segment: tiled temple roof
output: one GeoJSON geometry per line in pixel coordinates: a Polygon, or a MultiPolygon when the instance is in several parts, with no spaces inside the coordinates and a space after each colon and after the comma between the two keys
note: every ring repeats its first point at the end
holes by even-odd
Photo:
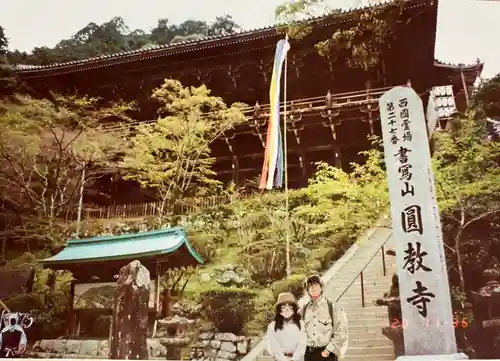
{"type": "Polygon", "coordinates": [[[435,60],[434,66],[437,67],[441,67],[451,69],[455,69],[459,71],[461,70],[468,71],[477,71],[480,73],[482,72],[484,65],[484,63],[478,58],[474,64],[447,63],[436,59],[435,60]]]}
{"type": "MultiPolygon", "coordinates": [[[[68,62],[40,66],[34,65],[22,65],[17,67],[17,73],[29,73],[42,72],[50,70],[73,71],[79,71],[148,59],[156,58],[187,53],[207,48],[220,48],[232,44],[244,43],[255,40],[279,36],[276,31],[280,24],[255,29],[242,31],[236,34],[225,36],[215,36],[172,44],[161,45],[146,49],[141,49],[114,54],[106,55],[68,62]]],[[[355,20],[365,11],[372,8],[384,10],[398,4],[393,0],[386,0],[371,6],[361,6],[340,11],[336,10],[332,12],[318,16],[308,18],[303,20],[303,22],[312,23],[321,23],[323,27],[332,24],[347,23],[355,20]]],[[[434,4],[437,0],[406,0],[403,5],[408,9],[421,7],[434,4]]]]}

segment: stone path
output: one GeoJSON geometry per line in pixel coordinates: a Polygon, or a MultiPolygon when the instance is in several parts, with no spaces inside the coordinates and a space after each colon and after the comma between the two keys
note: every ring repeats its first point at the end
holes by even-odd
{"type": "MultiPolygon", "coordinates": [[[[374,361],[395,360],[391,341],[381,334],[381,328],[389,325],[387,308],[373,305],[374,300],[381,297],[389,290],[392,276],[395,270],[395,257],[385,255],[386,273],[384,277],[381,246],[385,243],[385,250],[393,248],[391,233],[391,229],[386,226],[382,226],[375,229],[374,233],[358,243],[358,248],[350,259],[338,270],[333,278],[325,286],[325,296],[332,300],[336,300],[340,297],[339,302],[347,313],[349,324],[349,346],[345,360],[349,361],[366,360],[374,361]],[[365,307],[362,306],[361,289],[361,280],[359,276],[355,278],[366,265],[363,274],[363,278],[365,301],[365,307]]],[[[261,351],[254,357],[252,352],[242,361],[272,361],[272,357],[266,356],[261,351]]]]}

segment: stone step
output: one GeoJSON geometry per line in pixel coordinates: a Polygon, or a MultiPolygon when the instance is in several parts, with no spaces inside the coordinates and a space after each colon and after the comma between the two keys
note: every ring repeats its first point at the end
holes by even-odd
{"type": "MultiPolygon", "coordinates": [[[[343,303],[347,303],[356,302],[358,299],[361,303],[361,289],[357,289],[354,291],[350,291],[350,293],[344,293],[342,296],[340,292],[331,293],[325,292],[325,297],[333,301],[338,299],[338,302],[343,303]],[[340,300],[339,298],[340,295],[340,300]]],[[[384,289],[376,290],[365,290],[364,294],[365,298],[365,301],[368,300],[372,301],[383,297],[388,290],[384,289]]]]}
{"type": "MultiPolygon", "coordinates": [[[[390,279],[392,276],[392,267],[387,269],[385,276],[381,269],[379,273],[377,270],[372,270],[364,271],[363,276],[363,280],[365,283],[388,278],[390,279]]],[[[361,279],[361,275],[357,272],[354,274],[346,274],[341,277],[335,279],[336,282],[334,286],[338,284],[347,285],[352,282],[356,283],[360,283],[361,279]]]]}
{"type": "Polygon", "coordinates": [[[380,325],[384,324],[384,325],[389,323],[388,318],[387,320],[387,315],[367,315],[359,317],[354,317],[351,315],[347,314],[349,327],[353,326],[369,324],[375,324],[380,325]]]}
{"type": "Polygon", "coordinates": [[[256,361],[274,361],[273,357],[269,356],[260,356],[256,358],[256,361]]]}
{"type": "Polygon", "coordinates": [[[370,312],[364,310],[364,309],[360,308],[358,309],[348,310],[346,311],[347,315],[349,318],[349,322],[353,321],[355,319],[374,318],[375,318],[380,321],[385,322],[389,322],[389,318],[387,314],[387,310],[382,309],[377,311],[378,310],[374,310],[370,312]]]}
{"type": "Polygon", "coordinates": [[[367,322],[363,324],[349,324],[348,330],[349,334],[360,333],[367,333],[376,331],[376,333],[380,333],[381,335],[382,329],[381,331],[382,327],[387,327],[384,325],[382,325],[378,322],[367,322]]]}
{"type": "Polygon", "coordinates": [[[357,337],[350,337],[349,340],[349,347],[364,347],[385,346],[391,346],[392,342],[386,337],[382,335],[379,336],[381,337],[369,337],[365,338],[357,337]]]}
{"type": "MultiPolygon", "coordinates": [[[[336,277],[334,279],[344,282],[352,281],[353,278],[360,277],[361,270],[363,270],[363,277],[367,279],[378,277],[384,277],[383,270],[383,265],[381,261],[373,265],[369,265],[363,269],[366,263],[365,259],[361,259],[357,262],[353,260],[353,265],[352,269],[347,269],[336,277]]],[[[386,263],[386,276],[388,276],[391,269],[393,265],[386,263]]]]}
{"type": "MultiPolygon", "coordinates": [[[[351,287],[354,285],[360,285],[361,281],[361,277],[357,274],[352,274],[354,275],[349,275],[344,278],[340,279],[336,279],[334,287],[344,290],[347,286],[351,285],[351,287]]],[[[376,284],[392,278],[392,274],[389,274],[389,270],[385,276],[380,271],[380,274],[364,274],[363,281],[364,285],[371,284],[376,284]]]]}
{"type": "Polygon", "coordinates": [[[382,313],[387,314],[387,307],[375,306],[371,301],[369,302],[365,301],[365,307],[362,307],[360,299],[359,302],[353,301],[345,302],[341,299],[339,303],[347,314],[352,313],[356,313],[360,314],[367,313],[382,313]]]}
{"type": "Polygon", "coordinates": [[[347,361],[387,361],[391,360],[392,361],[396,360],[396,358],[393,353],[389,353],[391,354],[382,354],[374,356],[375,355],[354,355],[350,356],[348,353],[343,360],[347,361]]]}
{"type": "Polygon", "coordinates": [[[351,347],[350,345],[347,351],[347,355],[370,355],[374,356],[379,355],[389,354],[393,353],[393,349],[391,345],[383,345],[385,346],[363,347],[351,347]]]}
{"type": "MultiPolygon", "coordinates": [[[[370,298],[370,299],[374,299],[383,297],[384,291],[384,290],[372,289],[366,289],[365,287],[364,294],[365,299],[370,298]]],[[[361,299],[361,290],[360,288],[351,291],[342,295],[341,300],[344,299],[354,299],[358,298],[361,299]]],[[[386,290],[385,290],[386,293],[388,291],[386,290]]]]}
{"type": "MultiPolygon", "coordinates": [[[[349,348],[345,356],[344,360],[356,360],[358,359],[374,361],[381,360],[395,360],[396,358],[394,355],[392,347],[382,346],[380,347],[373,347],[349,348]]],[[[271,356],[260,356],[256,358],[256,361],[275,361],[271,356]]]]}
{"type": "MultiPolygon", "coordinates": [[[[363,273],[363,279],[364,283],[376,281],[381,279],[392,278],[392,268],[388,268],[384,277],[383,273],[381,269],[379,273],[377,270],[365,270],[363,273]]],[[[350,274],[344,274],[340,277],[336,277],[334,286],[339,285],[346,286],[350,284],[354,279],[354,283],[360,283],[361,277],[358,270],[354,273],[350,274]]]]}
{"type": "MultiPolygon", "coordinates": [[[[353,304],[362,307],[361,304],[362,301],[361,292],[356,296],[354,295],[344,295],[340,298],[338,302],[342,304],[353,304]]],[[[364,297],[365,303],[365,307],[369,305],[367,304],[373,305],[373,301],[383,297],[384,296],[384,292],[380,291],[378,292],[365,292],[364,297]]]]}
{"type": "Polygon", "coordinates": [[[382,297],[365,297],[364,302],[364,308],[363,306],[361,297],[355,298],[357,297],[351,297],[349,298],[342,298],[339,300],[339,304],[343,307],[343,309],[347,312],[351,311],[355,309],[365,310],[365,309],[374,307],[375,305],[372,303],[376,300],[382,297]]]}

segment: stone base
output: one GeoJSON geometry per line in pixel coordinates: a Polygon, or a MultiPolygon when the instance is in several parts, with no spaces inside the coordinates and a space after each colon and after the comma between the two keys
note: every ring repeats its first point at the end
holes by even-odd
{"type": "Polygon", "coordinates": [[[395,359],[398,361],[434,361],[457,360],[468,360],[468,356],[463,353],[455,353],[457,354],[439,355],[427,355],[405,356],[400,356],[395,359]]]}

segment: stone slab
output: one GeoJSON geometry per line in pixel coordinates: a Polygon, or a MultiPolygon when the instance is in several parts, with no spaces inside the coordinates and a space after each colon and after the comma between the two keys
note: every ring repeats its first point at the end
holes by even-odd
{"type": "Polygon", "coordinates": [[[468,360],[468,356],[462,353],[454,353],[456,354],[440,355],[427,355],[405,356],[401,356],[395,359],[398,361],[435,361],[458,360],[468,360]]]}

